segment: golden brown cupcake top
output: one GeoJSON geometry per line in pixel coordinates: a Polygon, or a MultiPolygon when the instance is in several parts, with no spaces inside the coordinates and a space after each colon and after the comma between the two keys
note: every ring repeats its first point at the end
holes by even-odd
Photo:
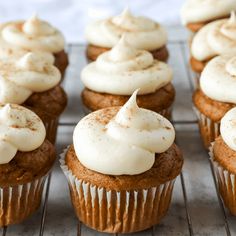
{"type": "MultiPolygon", "coordinates": [[[[182,167],[183,163],[183,159],[182,154],[179,148],[174,144],[165,152],[155,155],[155,160],[151,168],[145,172],[137,175],[121,175],[117,176],[111,175],[105,175],[89,169],[84,166],[79,160],[75,152],[73,145],[69,148],[66,154],[65,162],[71,172],[75,176],[79,179],[83,181],[91,183],[96,186],[118,191],[122,191],[123,190],[127,191],[135,189],[137,190],[142,189],[146,189],[158,186],[174,179],[180,174],[182,167]]],[[[112,158],[112,152],[111,155],[112,158]]]]}
{"type": "Polygon", "coordinates": [[[219,136],[215,141],[213,147],[213,161],[215,161],[221,166],[225,169],[234,174],[236,174],[236,152],[229,147],[224,141],[222,138],[222,136],[219,136]]]}
{"type": "Polygon", "coordinates": [[[16,186],[14,185],[25,184],[31,182],[41,177],[46,175],[51,168],[56,158],[56,155],[54,147],[49,141],[45,140],[38,148],[32,151],[24,152],[18,151],[12,160],[8,163],[4,164],[0,164],[0,186],[3,187],[16,186]]]}
{"type": "Polygon", "coordinates": [[[210,118],[211,120],[215,122],[219,122],[225,114],[228,111],[232,108],[235,107],[235,104],[222,102],[217,101],[212,99],[207,96],[199,89],[195,91],[193,95],[193,102],[197,109],[206,116],[210,118]]]}
{"type": "Polygon", "coordinates": [[[159,114],[152,111],[140,108],[137,105],[136,100],[137,90],[131,97],[122,108],[118,107],[108,108],[97,111],[90,114],[81,120],[77,125],[74,131],[73,138],[73,142],[76,154],[82,164],[89,169],[105,174],[116,175],[134,175],[142,173],[150,169],[153,165],[155,161],[155,153],[162,153],[169,149],[174,142],[175,134],[174,128],[170,122],[159,114]]]}

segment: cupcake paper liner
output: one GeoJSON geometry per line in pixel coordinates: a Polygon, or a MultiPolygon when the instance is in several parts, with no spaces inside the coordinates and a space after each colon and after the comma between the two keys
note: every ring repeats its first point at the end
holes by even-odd
{"type": "Polygon", "coordinates": [[[195,107],[193,107],[193,109],[195,112],[197,116],[200,133],[205,147],[207,150],[211,145],[211,144],[220,134],[220,122],[215,122],[210,119],[203,114],[195,107]]]}
{"type": "Polygon", "coordinates": [[[99,231],[113,233],[127,233],[139,231],[149,228],[154,225],[159,223],[160,221],[166,214],[170,205],[173,187],[174,185],[175,179],[155,187],[145,189],[125,191],[108,190],[102,187],[96,186],[88,182],[81,180],[74,176],[65,163],[65,155],[67,150],[66,148],[60,156],[61,167],[68,181],[72,202],[78,219],[88,226],[99,231]]]}
{"type": "Polygon", "coordinates": [[[55,144],[56,141],[57,131],[59,120],[58,118],[54,119],[51,119],[45,122],[44,123],[46,130],[46,138],[53,144],[55,144]]]}
{"type": "Polygon", "coordinates": [[[200,88],[200,73],[194,72],[194,80],[193,78],[194,84],[194,88],[195,90],[200,88]]]}
{"type": "Polygon", "coordinates": [[[25,219],[39,208],[41,201],[44,185],[47,175],[37,179],[32,182],[27,183],[22,185],[7,187],[0,187],[0,225],[1,227],[13,224],[19,223],[25,219]]]}
{"type": "Polygon", "coordinates": [[[210,159],[213,165],[217,181],[220,194],[225,206],[228,208],[231,213],[232,214],[236,216],[236,175],[230,172],[221,166],[218,162],[214,160],[213,147],[214,142],[212,145],[209,149],[209,151],[210,159]]]}

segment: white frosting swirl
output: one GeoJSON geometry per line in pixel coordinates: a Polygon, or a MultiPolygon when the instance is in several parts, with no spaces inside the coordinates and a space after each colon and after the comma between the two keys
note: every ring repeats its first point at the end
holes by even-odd
{"type": "Polygon", "coordinates": [[[85,86],[90,89],[97,92],[101,92],[119,95],[131,95],[136,88],[140,88],[140,94],[146,94],[154,92],[169,83],[173,77],[172,69],[167,64],[153,59],[152,54],[147,51],[136,49],[127,43],[127,34],[124,34],[116,46],[111,50],[100,55],[95,62],[91,63],[84,68],[81,73],[81,78],[85,86]]]}
{"type": "Polygon", "coordinates": [[[25,102],[30,95],[34,92],[43,92],[48,90],[54,87],[59,83],[61,76],[59,70],[53,65],[53,61],[51,57],[47,57],[43,54],[37,53],[26,53],[20,60],[16,62],[6,61],[0,61],[0,103],[12,103],[21,104],[25,102]]]}
{"type": "Polygon", "coordinates": [[[43,143],[45,139],[46,133],[45,127],[40,119],[36,114],[29,110],[25,108],[18,105],[12,104],[7,104],[5,105],[0,105],[0,154],[1,152],[0,160],[0,164],[5,164],[10,162],[14,157],[18,151],[27,152],[32,151],[36,149],[43,143]]]}
{"type": "Polygon", "coordinates": [[[119,110],[117,114],[106,123],[102,119],[107,116],[106,112],[111,112],[111,109],[118,109],[117,107],[104,109],[91,113],[80,121],[75,128],[73,136],[73,141],[76,154],[81,163],[87,168],[104,174],[117,175],[134,175],[142,173],[152,168],[155,161],[155,153],[163,153],[173,144],[175,136],[175,132],[171,123],[166,119],[160,115],[152,111],[140,108],[137,105],[136,100],[137,90],[134,93],[125,105],[119,110]]]}
{"type": "Polygon", "coordinates": [[[150,19],[143,17],[136,17],[132,15],[126,8],[121,15],[107,19],[97,21],[89,25],[86,29],[86,37],[89,43],[97,46],[111,48],[117,44],[123,33],[127,33],[127,41],[131,43],[135,47],[140,49],[149,50],[155,50],[160,48],[164,46],[167,42],[167,34],[163,27],[156,23],[150,19]]]}
{"type": "Polygon", "coordinates": [[[11,45],[28,50],[35,51],[33,50],[40,51],[44,51],[54,53],[56,53],[64,49],[64,39],[61,33],[55,28],[48,23],[39,19],[36,15],[24,22],[19,21],[17,22],[10,22],[1,26],[1,36],[2,40],[11,45]]]}
{"type": "Polygon", "coordinates": [[[193,39],[191,47],[191,52],[193,57],[200,61],[207,60],[217,55],[221,55],[225,53],[236,53],[236,19],[235,14],[236,13],[232,12],[230,19],[226,19],[215,21],[205,26],[197,32],[193,39]]]}
{"type": "Polygon", "coordinates": [[[236,56],[231,54],[219,56],[211,60],[206,66],[201,74],[200,81],[200,86],[203,92],[209,97],[214,100],[222,102],[232,103],[236,104],[236,56]]]}
{"type": "Polygon", "coordinates": [[[216,19],[217,18],[227,16],[232,10],[236,10],[236,0],[186,0],[181,10],[181,17],[183,24],[194,23],[204,22],[216,19]]]}
{"type": "Polygon", "coordinates": [[[220,130],[222,138],[227,145],[233,150],[236,151],[236,108],[233,108],[225,114],[225,115],[221,120],[220,130]]]}

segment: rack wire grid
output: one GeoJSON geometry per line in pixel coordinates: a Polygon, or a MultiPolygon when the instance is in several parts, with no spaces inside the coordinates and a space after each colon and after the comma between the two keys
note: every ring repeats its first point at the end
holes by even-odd
{"type": "MultiPolygon", "coordinates": [[[[179,27],[168,27],[170,38],[168,45],[170,55],[169,63],[174,70],[174,82],[177,94],[173,112],[173,122],[175,126],[177,134],[177,141],[183,152],[185,161],[182,173],[177,179],[174,188],[171,206],[167,215],[160,224],[142,232],[131,234],[140,236],[161,235],[173,236],[180,235],[220,235],[236,235],[236,227],[235,220],[224,207],[217,189],[217,182],[207,153],[204,149],[198,133],[197,121],[192,109],[191,95],[195,87],[194,81],[195,76],[189,68],[188,61],[188,54],[187,35],[183,28],[179,27]]],[[[107,235],[88,228],[83,224],[77,220],[70,202],[69,192],[66,179],[60,169],[58,160],[47,181],[43,196],[43,201],[40,210],[25,221],[18,225],[14,225],[2,228],[2,236],[44,236],[70,236],[74,235],[83,236],[107,235]]],[[[68,105],[60,120],[57,143],[57,150],[59,154],[68,144],[72,143],[72,136],[73,128],[84,115],[80,98],[80,93],[83,88],[80,79],[80,71],[87,63],[85,57],[85,45],[73,44],[69,44],[68,51],[70,62],[63,85],[68,95],[69,100],[68,105]]]]}

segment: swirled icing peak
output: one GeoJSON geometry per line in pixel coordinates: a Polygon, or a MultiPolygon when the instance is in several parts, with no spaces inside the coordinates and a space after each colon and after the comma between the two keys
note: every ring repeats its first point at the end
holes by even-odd
{"type": "Polygon", "coordinates": [[[154,92],[169,83],[173,77],[172,69],[167,64],[153,59],[152,54],[147,51],[134,48],[133,46],[128,43],[127,34],[124,34],[117,44],[109,51],[102,54],[98,57],[96,61],[89,64],[82,70],[81,79],[86,87],[94,91],[120,95],[131,95],[136,88],[140,88],[140,94],[146,94],[154,92]]]}
{"type": "Polygon", "coordinates": [[[47,22],[43,21],[40,20],[36,14],[32,16],[32,17],[25,21],[22,28],[23,32],[24,32],[29,35],[34,36],[39,36],[43,35],[43,36],[47,35],[51,35],[55,33],[57,33],[56,32],[55,28],[51,27],[47,22]]]}
{"type": "Polygon", "coordinates": [[[127,41],[137,48],[147,50],[154,50],[158,49],[162,47],[166,44],[167,40],[167,34],[165,30],[157,23],[147,18],[139,16],[137,17],[132,15],[128,9],[125,9],[120,15],[112,17],[107,19],[96,21],[89,25],[86,29],[86,37],[89,43],[97,46],[111,48],[118,43],[119,39],[122,37],[123,33],[127,33],[127,41]]]}
{"type": "Polygon", "coordinates": [[[129,100],[122,108],[116,107],[103,109],[90,114],[81,120],[77,125],[74,131],[73,137],[73,141],[76,154],[81,163],[87,168],[104,174],[117,175],[134,175],[142,173],[152,168],[155,161],[155,154],[165,152],[173,144],[175,136],[175,132],[173,127],[169,121],[160,115],[152,111],[140,108],[137,106],[136,99],[137,91],[135,91],[129,100]]]}
{"type": "Polygon", "coordinates": [[[232,76],[236,76],[236,56],[232,57],[226,64],[226,68],[225,68],[228,73],[232,76]]]}
{"type": "Polygon", "coordinates": [[[231,39],[236,41],[236,16],[234,11],[232,11],[231,14],[230,19],[223,24],[220,29],[220,30],[222,33],[223,34],[227,37],[231,39]]]}
{"type": "Polygon", "coordinates": [[[229,19],[218,20],[208,24],[198,31],[194,37],[192,42],[191,51],[194,58],[201,61],[208,60],[215,56],[220,55],[227,53],[236,53],[236,21],[235,12],[231,12],[231,15],[229,19]]]}
{"type": "Polygon", "coordinates": [[[26,54],[16,62],[8,61],[0,61],[0,103],[13,103],[20,104],[24,103],[33,92],[43,92],[48,90],[54,87],[59,83],[61,76],[59,70],[52,64],[53,60],[51,57],[45,57],[45,54],[31,52],[26,54]]]}
{"type": "Polygon", "coordinates": [[[224,117],[222,118],[220,127],[221,135],[224,141],[232,150],[236,151],[236,108],[234,108],[232,109],[226,113],[224,117]]]}
{"type": "Polygon", "coordinates": [[[52,55],[46,55],[40,52],[36,53],[29,52],[22,56],[17,63],[17,64],[19,67],[30,71],[43,72],[46,66],[54,63],[54,59],[52,55]]]}
{"type": "Polygon", "coordinates": [[[112,22],[118,26],[120,26],[128,31],[145,31],[154,30],[156,26],[155,22],[147,18],[139,16],[140,17],[136,17],[132,15],[128,8],[127,8],[118,16],[116,16],[112,18],[112,22]]]}
{"type": "Polygon", "coordinates": [[[4,25],[1,29],[1,36],[4,41],[14,46],[28,50],[35,51],[44,51],[54,53],[56,53],[64,49],[64,39],[61,33],[55,28],[51,25],[45,21],[40,20],[35,14],[34,16],[24,22],[11,22],[4,25]]]}
{"type": "Polygon", "coordinates": [[[136,57],[140,51],[131,46],[126,40],[126,37],[124,33],[123,35],[116,45],[110,50],[109,55],[109,59],[114,62],[123,62],[121,61],[132,59],[136,57]]]}
{"type": "Polygon", "coordinates": [[[236,104],[236,92],[235,94],[236,88],[236,58],[235,54],[227,54],[220,56],[216,57],[209,62],[204,69],[201,75],[200,80],[200,86],[203,92],[209,97],[214,100],[222,102],[232,103],[236,104]]]}
{"type": "Polygon", "coordinates": [[[35,150],[42,144],[45,139],[46,133],[44,125],[40,119],[36,114],[29,110],[25,108],[18,105],[12,104],[7,104],[5,105],[0,105],[0,151],[1,155],[0,160],[0,164],[5,164],[11,161],[14,157],[18,150],[19,151],[26,152],[35,150]]]}

